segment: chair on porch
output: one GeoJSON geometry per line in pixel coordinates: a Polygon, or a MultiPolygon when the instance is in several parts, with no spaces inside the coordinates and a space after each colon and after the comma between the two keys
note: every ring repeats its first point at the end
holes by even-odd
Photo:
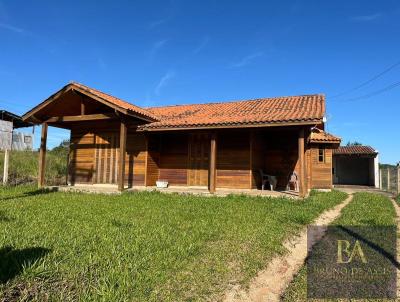
{"type": "Polygon", "coordinates": [[[294,188],[294,191],[298,192],[299,190],[299,179],[298,174],[294,171],[289,175],[288,179],[287,188],[286,188],[289,192],[291,189],[291,184],[294,188]]]}
{"type": "Polygon", "coordinates": [[[259,169],[259,170],[261,177],[262,190],[264,190],[266,182],[267,183],[268,183],[270,187],[270,190],[273,191],[276,189],[277,180],[276,176],[269,175],[265,173],[264,172],[262,169],[259,169]]]}

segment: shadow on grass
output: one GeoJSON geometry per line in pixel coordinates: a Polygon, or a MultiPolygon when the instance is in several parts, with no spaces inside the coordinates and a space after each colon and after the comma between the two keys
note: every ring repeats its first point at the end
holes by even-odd
{"type": "Polygon", "coordinates": [[[32,191],[25,192],[21,194],[13,196],[4,197],[0,197],[0,201],[4,201],[8,200],[19,199],[30,197],[38,195],[48,194],[51,193],[56,192],[59,190],[56,188],[46,188],[44,189],[39,189],[32,191]]]}
{"type": "Polygon", "coordinates": [[[396,260],[396,256],[389,252],[373,242],[365,238],[361,235],[343,226],[339,226],[339,228],[353,237],[358,239],[366,244],[380,254],[386,258],[398,269],[400,269],[400,263],[396,260]]]}
{"type": "Polygon", "coordinates": [[[40,247],[35,247],[20,249],[15,249],[9,246],[6,246],[0,249],[0,284],[4,284],[18,275],[25,269],[33,265],[34,263],[42,258],[52,250],[46,248],[40,247]]]}
{"type": "Polygon", "coordinates": [[[10,222],[15,220],[15,218],[14,218],[7,216],[5,212],[4,211],[0,211],[0,222],[10,222]]]}

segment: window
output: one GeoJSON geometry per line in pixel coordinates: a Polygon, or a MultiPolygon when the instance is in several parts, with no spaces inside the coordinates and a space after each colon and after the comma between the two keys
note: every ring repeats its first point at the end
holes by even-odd
{"type": "Polygon", "coordinates": [[[24,143],[27,144],[31,144],[32,142],[32,137],[30,136],[24,136],[24,143]]]}
{"type": "Polygon", "coordinates": [[[324,149],[320,147],[318,150],[318,162],[323,163],[325,162],[325,151],[324,149]]]}

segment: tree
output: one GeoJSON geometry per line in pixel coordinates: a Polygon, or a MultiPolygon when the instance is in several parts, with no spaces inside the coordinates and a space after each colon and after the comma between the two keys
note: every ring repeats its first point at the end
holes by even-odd
{"type": "Polygon", "coordinates": [[[347,142],[346,146],[360,146],[363,144],[357,141],[353,141],[355,142],[348,141],[350,142],[347,142]]]}

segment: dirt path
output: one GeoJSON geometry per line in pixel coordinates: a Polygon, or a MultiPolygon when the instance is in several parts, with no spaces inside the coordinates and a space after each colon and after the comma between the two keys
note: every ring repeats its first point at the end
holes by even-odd
{"type": "MultiPolygon", "coordinates": [[[[307,254],[307,240],[311,241],[312,246],[321,239],[325,232],[323,229],[319,233],[313,234],[312,238],[307,238],[307,230],[305,227],[300,234],[283,243],[289,252],[283,256],[276,257],[268,264],[267,268],[259,272],[257,276],[252,280],[248,291],[243,290],[238,286],[233,287],[225,293],[224,302],[250,301],[271,302],[280,300],[281,295],[305,261],[307,254]]],[[[341,210],[352,200],[353,195],[349,195],[346,200],[332,209],[324,212],[312,223],[316,225],[326,226],[336,219],[340,214],[341,210]]]]}
{"type": "MultiPolygon", "coordinates": [[[[399,238],[400,234],[400,208],[396,201],[392,198],[391,199],[392,203],[396,213],[396,220],[398,237],[397,240],[397,261],[400,262],[400,242],[399,238]]],[[[399,284],[400,276],[400,271],[398,268],[397,273],[397,281],[398,279],[397,286],[397,296],[400,297],[400,288],[399,284]]]]}

